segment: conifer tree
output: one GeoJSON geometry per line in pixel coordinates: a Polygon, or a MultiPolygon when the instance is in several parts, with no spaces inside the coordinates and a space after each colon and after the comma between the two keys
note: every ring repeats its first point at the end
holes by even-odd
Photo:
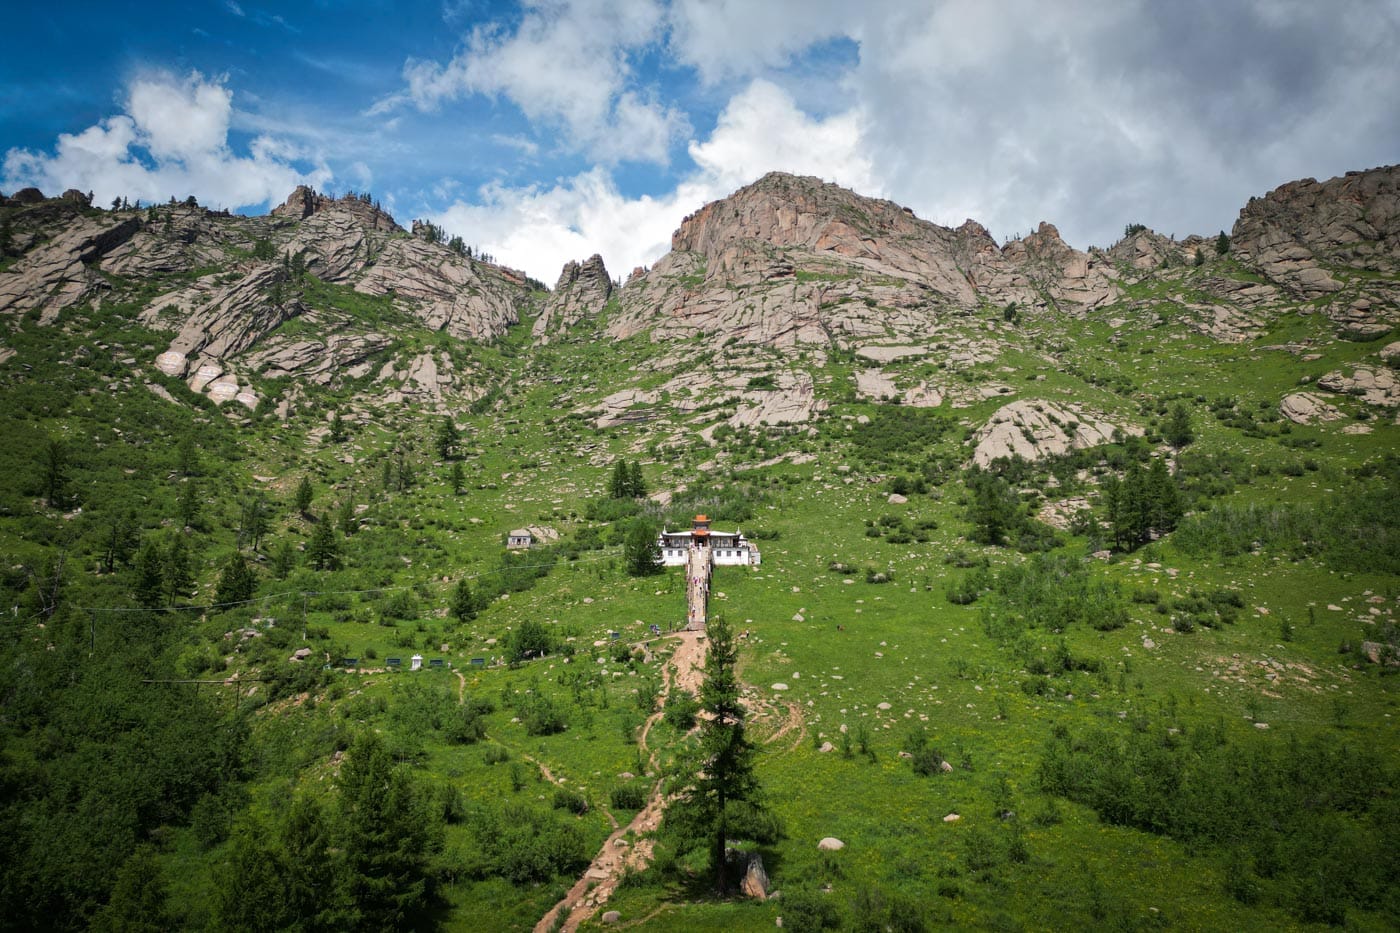
{"type": "Polygon", "coordinates": [[[746,711],[742,703],[736,669],[738,653],[735,635],[723,616],[715,616],[707,626],[708,651],[699,702],[706,715],[701,718],[698,760],[693,762],[694,775],[678,797],[674,811],[668,811],[667,820],[674,820],[685,836],[706,839],[710,852],[710,864],[717,893],[724,894],[726,852],[731,836],[741,831],[737,812],[760,813],[760,786],[755,773],[756,747],[748,740],[745,730],[746,711]]]}
{"type": "Polygon", "coordinates": [[[189,599],[194,584],[193,571],[188,548],[184,535],[177,532],[172,537],[164,555],[162,573],[165,595],[165,605],[174,606],[189,599]]]}
{"type": "Polygon", "coordinates": [[[1189,414],[1184,404],[1178,401],[1173,408],[1163,431],[1163,436],[1172,447],[1179,449],[1191,443],[1194,437],[1189,414]]]}
{"type": "Polygon", "coordinates": [[[133,570],[132,595],[138,606],[147,609],[154,609],[161,606],[164,592],[163,577],[163,558],[155,541],[148,536],[143,542],[137,554],[133,570]]]}
{"type": "Polygon", "coordinates": [[[217,582],[215,601],[221,605],[245,602],[253,596],[256,588],[256,578],[241,553],[235,552],[226,564],[217,582]]]}
{"type": "Polygon", "coordinates": [[[328,516],[312,518],[316,525],[306,551],[308,564],[318,570],[335,570],[340,566],[339,546],[331,523],[328,516]]]}
{"type": "Polygon", "coordinates": [[[449,608],[452,615],[460,621],[469,621],[475,618],[477,614],[477,604],[475,596],[467,580],[464,578],[458,582],[453,592],[449,608]]]}
{"type": "Polygon", "coordinates": [[[629,467],[627,489],[629,497],[638,498],[645,497],[648,493],[640,462],[635,460],[629,467]]]}
{"type": "Polygon", "coordinates": [[[610,498],[619,499],[628,498],[631,485],[631,475],[626,461],[618,460],[615,466],[609,482],[608,490],[610,498]]]}
{"type": "Polygon", "coordinates": [[[43,449],[42,470],[42,480],[46,502],[50,508],[62,508],[67,504],[68,470],[69,459],[66,447],[60,440],[50,438],[43,449]]]}
{"type": "Polygon", "coordinates": [[[177,513],[181,527],[193,527],[198,520],[201,506],[199,486],[197,482],[191,479],[181,485],[177,500],[177,513]]]}
{"type": "Polygon", "coordinates": [[[440,458],[445,461],[453,458],[460,438],[460,434],[451,416],[449,415],[443,418],[436,437],[436,443],[440,458]]]}
{"type": "Polygon", "coordinates": [[[295,505],[298,512],[304,516],[306,515],[314,497],[314,487],[309,476],[303,475],[295,494],[295,505]]]}
{"type": "Polygon", "coordinates": [[[340,775],[339,842],[344,854],[346,891],[355,916],[351,925],[368,931],[406,928],[410,915],[425,905],[430,895],[431,860],[442,844],[441,823],[428,817],[425,801],[405,769],[394,766],[388,750],[373,732],[361,732],[346,754],[340,775]]]}

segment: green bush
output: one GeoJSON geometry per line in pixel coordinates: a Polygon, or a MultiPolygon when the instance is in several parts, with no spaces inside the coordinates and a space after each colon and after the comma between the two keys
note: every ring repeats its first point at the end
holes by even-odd
{"type": "Polygon", "coordinates": [[[646,788],[639,782],[634,781],[614,787],[610,793],[610,802],[613,809],[626,810],[640,810],[645,806],[647,798],[646,788]]]}

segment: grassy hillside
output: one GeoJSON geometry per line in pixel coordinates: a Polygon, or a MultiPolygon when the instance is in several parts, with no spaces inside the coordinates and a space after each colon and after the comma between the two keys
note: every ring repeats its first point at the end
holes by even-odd
{"type": "Polygon", "coordinates": [[[1083,319],[1049,310],[952,315],[923,352],[876,364],[843,345],[798,354],[708,343],[601,342],[586,328],[544,348],[529,347],[529,319],[485,347],[435,334],[348,289],[311,285],[316,307],[394,330],[395,349],[444,348],[489,391],[452,418],[461,438],[442,452],[443,414],[376,400],[373,383],[298,388],[287,420],[274,413],[293,386],[264,382],[258,412],[218,407],[150,366],[169,338],[134,325],[140,301],[11,322],[0,379],[0,548],[8,619],[1,668],[5,928],[121,926],[139,915],[177,927],[530,929],[563,896],[613,830],[639,809],[654,777],[678,771],[694,738],[666,717],[637,745],[674,647],[663,635],[685,619],[681,572],[629,577],[621,545],[633,521],[682,525],[697,511],[757,539],[762,567],[717,569],[712,607],[743,632],[741,667],[761,782],[782,836],[758,846],[779,899],[714,898],[704,875],[704,849],[663,828],[649,870],[628,875],[606,905],[638,929],[763,929],[981,927],[1393,928],[1397,903],[1395,611],[1400,594],[1400,475],[1393,410],[1333,395],[1341,420],[1298,426],[1278,414],[1281,397],[1376,355],[1388,340],[1341,342],[1321,317],[1282,307],[1259,337],[1224,345],[1183,325],[1194,270],[1183,270],[1083,319]],[[1002,544],[981,544],[979,477],[967,470],[973,432],[1011,399],[1069,402],[1144,433],[1040,463],[999,463],[989,487],[1010,529],[1002,544]],[[717,369],[759,392],[800,373],[830,405],[799,425],[733,427],[740,390],[641,404],[615,427],[597,427],[601,402],[625,387],[649,391],[717,369]],[[1131,551],[1114,547],[1104,482],[1159,457],[1171,460],[1184,514],[1172,530],[1131,551]],[[942,406],[918,409],[858,393],[855,374],[873,368],[902,388],[934,380],[948,392],[942,406]],[[618,458],[640,461],[652,499],[609,500],[606,482],[618,458]],[[1162,436],[1178,403],[1189,417],[1192,442],[1172,449],[1162,436]],[[507,556],[507,530],[544,528],[544,544],[507,556]],[[231,589],[229,563],[243,559],[255,577],[250,591],[231,589]],[[1039,521],[1045,506],[1059,504],[1065,528],[1039,521]]]}

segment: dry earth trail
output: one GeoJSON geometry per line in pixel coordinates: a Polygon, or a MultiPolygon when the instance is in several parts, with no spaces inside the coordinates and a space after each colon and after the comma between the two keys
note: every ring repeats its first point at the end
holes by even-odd
{"type": "MultiPolygon", "coordinates": [[[[659,827],[666,802],[662,793],[662,781],[658,774],[646,804],[629,823],[610,834],[588,868],[563,898],[536,924],[535,933],[548,933],[561,913],[567,916],[560,929],[572,933],[608,900],[627,870],[643,870],[650,861],[654,845],[650,835],[659,827]],[[630,845],[625,838],[630,835],[633,841],[630,845]]],[[[639,740],[640,747],[646,755],[651,773],[656,774],[656,752],[647,745],[650,729],[660,718],[667,698],[673,689],[685,689],[697,695],[702,681],[707,641],[704,632],[684,631],[674,634],[677,646],[671,661],[664,667],[659,709],[644,722],[639,740]]]]}

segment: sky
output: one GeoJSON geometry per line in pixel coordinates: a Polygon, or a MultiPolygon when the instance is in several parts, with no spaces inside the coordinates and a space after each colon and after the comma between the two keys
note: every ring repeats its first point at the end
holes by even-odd
{"type": "Polygon", "coordinates": [[[910,207],[923,218],[952,227],[975,218],[1001,242],[1050,221],[1074,247],[1110,246],[1132,222],[1178,237],[1228,230],[1246,201],[1298,177],[1322,178],[1400,161],[1400,0],[1114,0],[566,0],[393,2],[389,0],[188,0],[131,4],[66,0],[11,5],[0,17],[8,37],[0,65],[0,189],[91,190],[100,205],[122,196],[147,202],[195,195],[204,206],[263,214],[303,182],[329,193],[369,192],[403,224],[424,218],[551,285],[564,262],[600,253],[615,278],[660,258],[682,217],[774,170],[810,175],[910,207]]]}

